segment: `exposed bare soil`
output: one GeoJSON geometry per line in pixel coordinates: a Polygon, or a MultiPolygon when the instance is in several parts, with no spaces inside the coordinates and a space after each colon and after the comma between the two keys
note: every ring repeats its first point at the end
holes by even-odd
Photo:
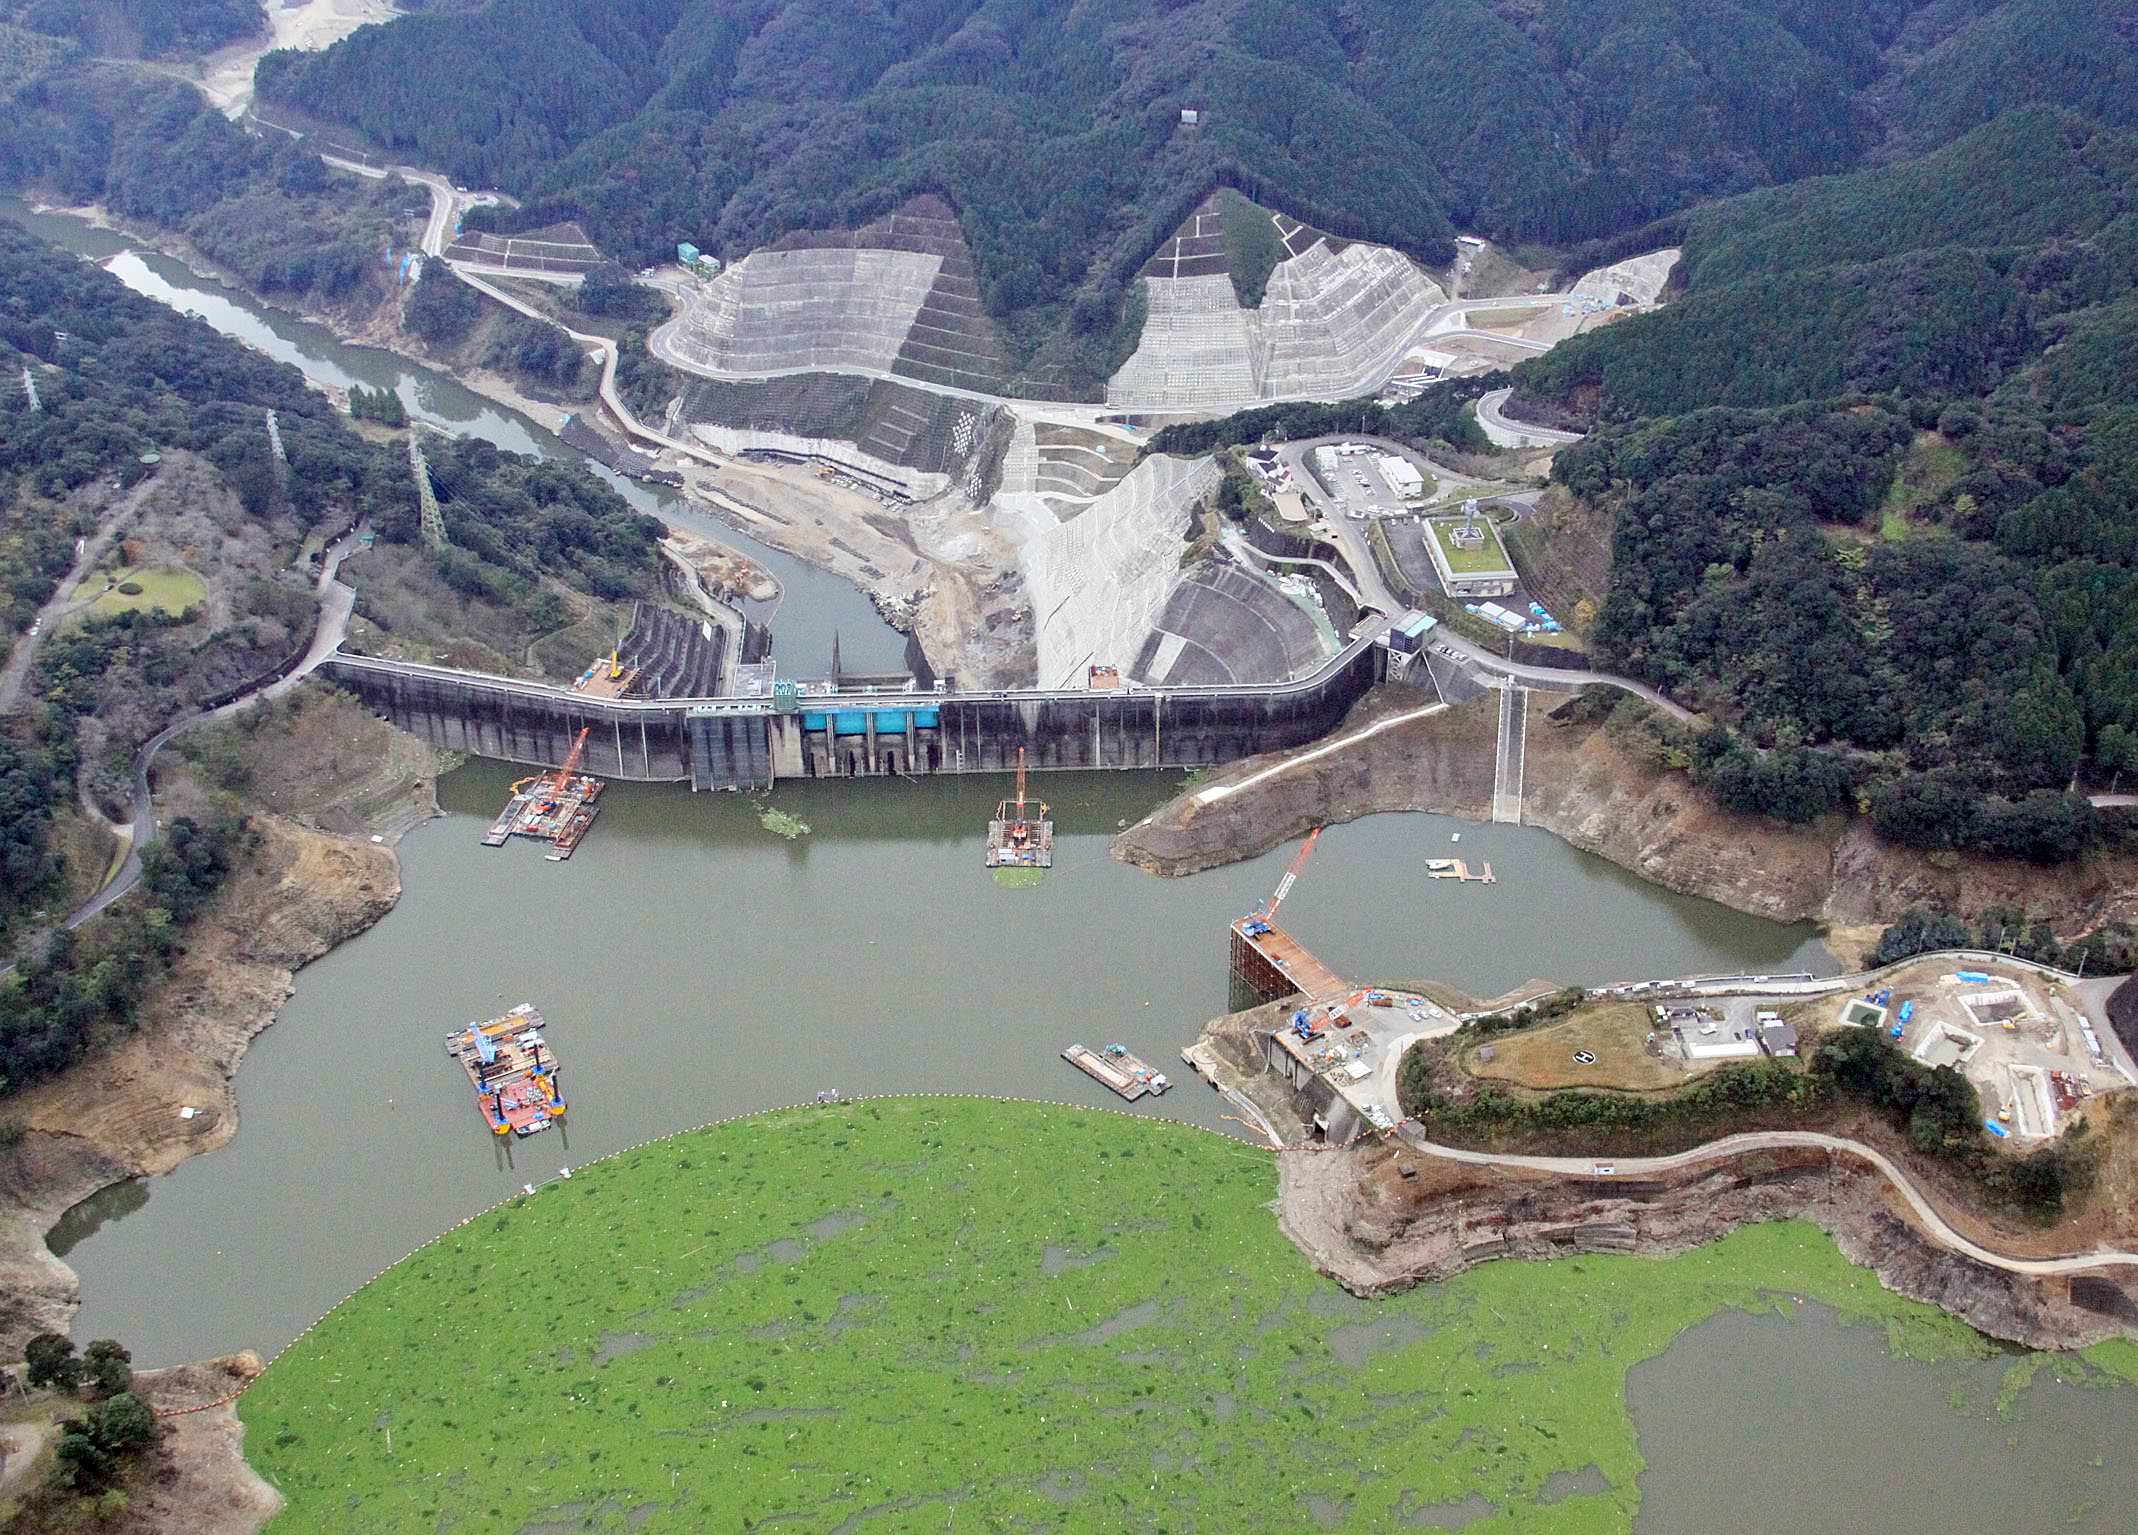
{"type": "MultiPolygon", "coordinates": [[[[113,1181],[168,1172],[183,1160],[226,1143],[237,1129],[232,1079],[251,1039],[273,1022],[299,968],[378,920],[396,901],[401,887],[393,848],[369,837],[392,838],[437,811],[434,790],[438,760],[425,746],[371,718],[338,694],[278,710],[238,751],[251,765],[261,799],[247,805],[257,837],[207,911],[187,930],[183,952],[140,1004],[141,1030],[73,1069],[12,1096],[7,1113],[27,1130],[18,1144],[0,1152],[0,1358],[37,1330],[65,1330],[76,1305],[75,1275],[45,1245],[45,1234],[67,1208],[113,1181]]],[[[220,794],[179,770],[161,776],[159,813],[164,817],[211,810],[220,794]]]]}
{"type": "MultiPolygon", "coordinates": [[[[158,1440],[129,1467],[119,1483],[129,1502],[125,1511],[97,1519],[94,1528],[117,1535],[252,1535],[281,1507],[282,1498],[245,1462],[241,1447],[243,1428],[229,1399],[261,1371],[259,1358],[249,1353],[135,1375],[132,1391],[162,1417],[158,1440]]],[[[70,1496],[40,1495],[58,1421],[82,1408],[77,1400],[49,1391],[29,1400],[24,1419],[8,1426],[6,1436],[17,1442],[0,1477],[0,1516],[17,1535],[83,1528],[70,1496]]]]}
{"type": "Polygon", "coordinates": [[[1986,1334],[2039,1348],[2073,1348],[2113,1336],[2138,1336],[2138,1296],[2128,1278],[2104,1276],[2038,1281],[1993,1269],[1938,1247],[1913,1228],[1886,1182],[1850,1159],[1814,1150],[1768,1150],[1658,1178],[1576,1179],[1517,1169],[1482,1168],[1421,1157],[1395,1144],[1370,1140],[1343,1151],[1280,1156],[1279,1225],[1318,1268],[1357,1294],[1373,1296],[1444,1278],[1498,1257],[1551,1258],[1586,1252],[1666,1254],[1690,1250],[1751,1222],[1806,1218],[1832,1234],[1846,1257],[1875,1271],[1887,1288],[1949,1311],[1986,1334]]]}
{"type": "Polygon", "coordinates": [[[861,586],[893,626],[914,633],[935,669],[976,687],[1028,684],[1037,665],[1029,605],[1012,548],[984,511],[953,492],[916,505],[890,505],[802,466],[732,459],[715,469],[698,463],[683,467],[688,489],[761,540],[861,586]]]}
{"type": "MultiPolygon", "coordinates": [[[[2019,908],[2069,934],[2112,920],[2138,921],[2138,857],[2114,854],[2054,868],[2013,860],[1960,858],[1941,868],[1922,853],[1885,842],[1861,818],[1834,816],[1804,828],[1721,809],[1681,774],[1642,762],[1601,729],[1552,722],[1550,693],[1533,697],[1526,743],[1523,819],[1663,886],[1778,921],[1815,921],[1827,926],[1830,946],[1846,961],[1909,908],[1926,904],[1968,914],[1996,904],[2019,908]]],[[[1257,855],[1318,825],[1392,810],[1428,810],[1482,818],[1489,812],[1496,734],[1496,698],[1488,697],[1403,726],[1205,806],[1195,796],[1213,784],[1234,783],[1297,752],[1251,758],[1196,786],[1113,839],[1113,856],[1163,875],[1186,874],[1257,855]]],[[[1361,700],[1334,735],[1419,705],[1422,696],[1408,687],[1383,687],[1361,700]]]]}

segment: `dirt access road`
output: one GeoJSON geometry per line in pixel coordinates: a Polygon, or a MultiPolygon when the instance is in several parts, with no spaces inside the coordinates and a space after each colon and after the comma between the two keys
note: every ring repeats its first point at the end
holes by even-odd
{"type": "Polygon", "coordinates": [[[283,49],[320,51],[362,26],[392,19],[401,13],[390,0],[287,0],[278,3],[266,4],[267,33],[212,54],[178,75],[194,83],[227,117],[241,117],[252,105],[255,66],[267,51],[283,49]]]}
{"type": "Polygon", "coordinates": [[[39,645],[52,632],[58,620],[89,602],[75,602],[73,593],[101,559],[122,527],[132,520],[141,503],[158,482],[159,476],[150,475],[101,514],[96,528],[79,550],[76,560],[37,615],[29,631],[15,645],[0,673],[0,715],[16,712],[39,645]]]}

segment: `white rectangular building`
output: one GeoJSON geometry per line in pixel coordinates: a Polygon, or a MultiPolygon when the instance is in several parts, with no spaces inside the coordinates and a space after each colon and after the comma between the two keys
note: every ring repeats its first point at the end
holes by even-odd
{"type": "Polygon", "coordinates": [[[1418,499],[1423,496],[1424,485],[1422,473],[1407,460],[1395,455],[1380,455],[1377,460],[1379,472],[1390,488],[1400,498],[1406,500],[1418,499]]]}

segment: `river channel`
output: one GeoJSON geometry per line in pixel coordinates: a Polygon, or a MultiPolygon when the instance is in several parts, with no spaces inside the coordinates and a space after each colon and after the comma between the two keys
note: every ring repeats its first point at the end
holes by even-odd
{"type": "Polygon", "coordinates": [[[277,361],[293,365],[314,383],[344,389],[353,383],[394,390],[412,418],[459,435],[477,436],[506,451],[578,461],[636,507],[670,524],[714,537],[745,552],[778,579],[784,592],[772,621],[776,651],[791,672],[809,675],[828,668],[834,635],[844,664],[852,670],[896,670],[905,664],[907,638],[885,624],[863,592],[848,581],[789,556],[677,495],[624,478],[568,448],[551,431],[522,413],[479,396],[449,376],[387,350],[344,343],[329,330],[192,271],[177,260],[141,248],[125,236],[67,215],[34,213],[15,197],[0,197],[0,217],[8,218],[54,244],[100,262],[134,291],[190,313],[277,361]]]}
{"type": "MultiPolygon", "coordinates": [[[[478,761],[440,782],[444,814],[401,844],[404,897],[384,922],[300,973],[294,997],[239,1071],[239,1136],[163,1179],[117,1185],[70,1211],[50,1240],[82,1277],[77,1338],[123,1337],[144,1365],[282,1345],[384,1265],[527,1182],[676,1129],[808,1098],[814,1091],[991,1093],[1118,1105],[1058,1058],[1064,1044],[1123,1041],[1164,1068],[1226,1002],[1224,926],[1273,887],[1291,850],[1170,882],[1110,862],[1106,838],[1174,792],[1178,775],[1084,773],[1041,781],[1059,824],[1057,867],[1033,890],[999,889],[978,865],[979,835],[1001,783],[983,778],[784,785],[771,800],[813,828],[791,843],[764,830],[752,799],[619,783],[578,856],[557,866],[531,844],[486,851],[477,842],[514,772],[478,761]],[[481,1125],[441,1040],[447,1029],[526,999],[545,1010],[574,1107],[564,1127],[523,1143],[497,1143],[481,1125]]],[[[1725,1314],[1691,1330],[1628,1380],[1628,1406],[1647,1460],[1638,1528],[1653,1535],[1832,1527],[1934,1532],[2022,1527],[2125,1531],[2138,1521],[2138,1479],[2127,1475],[2134,1388],[2067,1386],[2045,1370],[1998,1413],[2003,1361],[1932,1365],[1892,1357],[1880,1328],[1842,1325],[1818,1308],[1788,1318],[1725,1314]]],[[[1664,891],[1537,830],[1402,814],[1333,828],[1286,906],[1286,924],[1341,972],[1389,980],[1430,977],[1488,995],[1535,977],[1589,983],[1723,969],[1832,971],[1818,937],[1664,891]],[[1494,863],[1495,886],[1427,882],[1419,870],[1460,832],[1462,855],[1494,863]]],[[[132,253],[112,264],[122,280],[330,383],[393,387],[415,417],[525,453],[570,454],[541,426],[395,354],[353,346],[154,255],[132,253]]],[[[905,646],[855,589],[685,505],[595,468],[638,507],[748,549],[786,588],[774,627],[782,656],[827,659],[833,633],[853,665],[897,666],[905,646]]],[[[124,238],[0,200],[0,213],[100,261],[131,248],[124,238]]],[[[1193,1082],[1130,1111],[1218,1124],[1222,1103],[1193,1082]]]]}

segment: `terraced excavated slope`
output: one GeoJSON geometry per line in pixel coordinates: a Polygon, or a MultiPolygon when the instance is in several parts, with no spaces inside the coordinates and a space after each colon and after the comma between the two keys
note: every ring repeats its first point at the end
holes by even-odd
{"type": "Polygon", "coordinates": [[[798,235],[741,259],[705,286],[670,332],[679,358],[718,376],[758,377],[812,368],[895,374],[928,383],[989,392],[1003,389],[1008,364],[1000,338],[982,303],[971,257],[954,213],[938,198],[921,196],[882,219],[854,231],[798,235]]]}
{"type": "Polygon", "coordinates": [[[1232,408],[1286,398],[1349,398],[1376,389],[1399,368],[1407,345],[1446,296],[1438,284],[1404,255],[1387,247],[1347,243],[1267,210],[1287,253],[1271,273],[1261,305],[1249,310],[1238,301],[1224,235],[1221,195],[1212,195],[1142,269],[1148,312],[1138,349],[1107,384],[1108,406],[1148,411],[1232,408]]]}
{"type": "Polygon", "coordinates": [[[1019,418],[1011,438],[995,503],[1035,534],[1076,517],[1116,486],[1135,464],[1138,451],[1134,443],[1115,435],[1065,425],[1019,418]]]}
{"type": "Polygon", "coordinates": [[[809,373],[756,381],[692,380],[675,403],[673,423],[709,445],[730,453],[767,450],[824,457],[889,481],[904,494],[921,499],[957,487],[974,500],[982,499],[993,458],[1000,456],[1008,415],[1001,407],[882,380],[871,380],[849,374],[809,373]]]}

